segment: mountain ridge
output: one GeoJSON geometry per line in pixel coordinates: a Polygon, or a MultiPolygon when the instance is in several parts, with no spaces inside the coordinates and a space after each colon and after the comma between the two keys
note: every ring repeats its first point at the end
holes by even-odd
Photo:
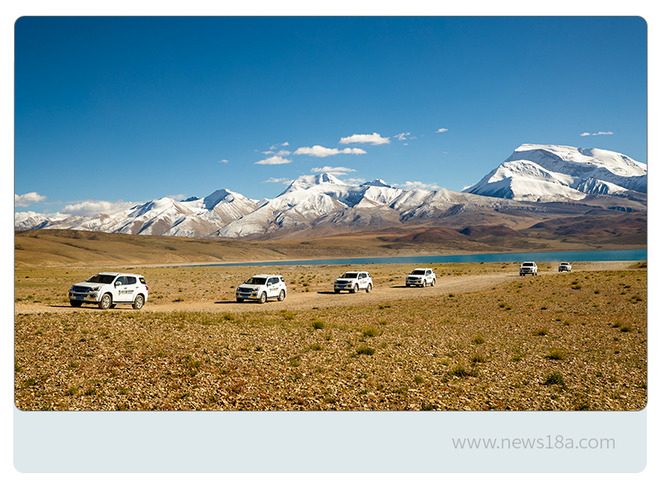
{"type": "Polygon", "coordinates": [[[308,233],[327,235],[348,230],[363,231],[417,222],[460,229],[485,223],[513,227],[537,222],[547,216],[558,217],[598,211],[608,213],[646,211],[646,165],[621,154],[599,149],[586,149],[562,146],[522,144],[513,154],[476,184],[462,191],[396,188],[379,179],[360,184],[346,183],[330,173],[300,176],[275,198],[256,201],[228,189],[217,190],[203,198],[194,197],[181,200],[165,197],[138,204],[115,212],[89,216],[64,216],[53,218],[26,213],[24,220],[16,219],[15,230],[42,229],[68,229],[144,235],[156,235],[200,238],[235,238],[240,239],[277,238],[308,233]]]}

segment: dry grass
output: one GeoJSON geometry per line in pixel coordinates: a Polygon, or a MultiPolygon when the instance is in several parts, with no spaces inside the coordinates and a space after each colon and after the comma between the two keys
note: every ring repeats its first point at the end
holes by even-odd
{"type": "MultiPolygon", "coordinates": [[[[143,268],[153,296],[143,311],[66,308],[65,292],[71,284],[91,274],[82,270],[21,270],[16,272],[15,359],[15,402],[23,410],[548,410],[633,410],[645,407],[647,374],[646,269],[589,271],[518,278],[479,291],[443,293],[423,297],[414,292],[401,299],[354,304],[362,295],[342,295],[343,305],[324,306],[320,299],[338,273],[338,267],[298,267],[278,269],[288,278],[290,293],[310,295],[308,307],[276,309],[277,303],[224,309],[223,301],[232,301],[235,285],[250,274],[252,268],[143,268]],[[149,311],[154,304],[172,306],[177,296],[183,299],[182,305],[200,306],[206,297],[211,310],[149,311]],[[41,311],[21,313],[36,305],[41,311]]],[[[440,281],[449,277],[515,272],[516,264],[434,265],[440,281]]],[[[371,265],[377,288],[398,287],[411,265],[371,265]]]]}

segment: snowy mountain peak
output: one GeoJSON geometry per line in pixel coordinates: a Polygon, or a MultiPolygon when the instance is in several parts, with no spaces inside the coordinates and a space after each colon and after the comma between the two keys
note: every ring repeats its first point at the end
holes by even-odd
{"type": "Polygon", "coordinates": [[[386,182],[381,179],[375,179],[375,180],[368,182],[362,184],[361,186],[367,187],[370,186],[392,188],[392,186],[387,184],[386,182]]]}
{"type": "Polygon", "coordinates": [[[608,194],[630,198],[639,193],[647,193],[647,166],[622,154],[607,150],[578,148],[569,146],[529,144],[523,144],[515,150],[511,156],[477,183],[463,191],[481,195],[518,200],[537,201],[580,200],[590,194],[608,194]]]}
{"type": "Polygon", "coordinates": [[[221,190],[217,190],[211,194],[204,198],[203,205],[205,209],[211,210],[217,205],[224,200],[229,201],[233,201],[233,193],[225,188],[221,190]]]}
{"type": "Polygon", "coordinates": [[[330,173],[321,173],[323,174],[311,175],[304,175],[299,177],[291,183],[284,193],[299,190],[306,190],[319,185],[335,185],[346,186],[346,184],[330,173]]]}

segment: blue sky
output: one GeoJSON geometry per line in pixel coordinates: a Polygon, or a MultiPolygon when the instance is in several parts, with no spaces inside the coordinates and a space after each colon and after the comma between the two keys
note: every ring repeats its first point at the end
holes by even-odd
{"type": "Polygon", "coordinates": [[[332,167],[341,179],[364,181],[380,178],[391,184],[458,190],[479,180],[525,142],[611,149],[647,163],[647,113],[646,22],[639,17],[501,17],[277,18],[195,17],[148,18],[23,17],[15,25],[15,195],[19,195],[17,211],[87,211],[89,200],[141,202],[164,196],[202,197],[224,187],[253,198],[273,197],[283,191],[286,181],[332,167]]]}

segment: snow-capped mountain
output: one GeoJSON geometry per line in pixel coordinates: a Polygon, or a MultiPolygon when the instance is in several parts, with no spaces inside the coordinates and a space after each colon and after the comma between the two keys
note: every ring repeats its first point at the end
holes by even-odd
{"type": "Polygon", "coordinates": [[[577,148],[568,146],[523,144],[499,166],[474,185],[463,190],[475,194],[526,201],[547,201],[580,200],[592,194],[620,196],[626,198],[636,198],[639,193],[645,194],[647,190],[647,165],[636,161],[622,154],[606,150],[577,148]]]}
{"type": "Polygon", "coordinates": [[[537,222],[542,214],[571,215],[596,209],[607,212],[645,210],[646,166],[618,153],[594,149],[579,149],[566,146],[545,146],[525,144],[517,149],[512,156],[478,183],[462,192],[445,190],[404,189],[391,186],[379,179],[361,184],[347,183],[328,173],[300,176],[275,198],[256,201],[226,189],[216,191],[204,198],[194,197],[181,201],[166,197],[135,205],[118,211],[86,217],[59,214],[48,218],[33,212],[15,213],[15,230],[42,228],[82,230],[145,235],[240,238],[285,237],[310,233],[325,235],[353,230],[372,230],[410,223],[417,225],[431,222],[451,226],[508,224],[514,226],[526,220],[537,222]],[[587,202],[575,205],[580,200],[587,202]]]}
{"type": "Polygon", "coordinates": [[[195,237],[205,237],[212,234],[225,225],[255,210],[258,204],[240,194],[226,190],[219,190],[204,198],[195,198],[179,201],[166,197],[139,204],[127,209],[109,214],[102,214],[92,217],[73,216],[66,218],[38,218],[37,214],[29,216],[30,220],[17,221],[14,226],[18,230],[24,230],[28,228],[45,228],[81,230],[144,235],[161,235],[195,237]]]}

